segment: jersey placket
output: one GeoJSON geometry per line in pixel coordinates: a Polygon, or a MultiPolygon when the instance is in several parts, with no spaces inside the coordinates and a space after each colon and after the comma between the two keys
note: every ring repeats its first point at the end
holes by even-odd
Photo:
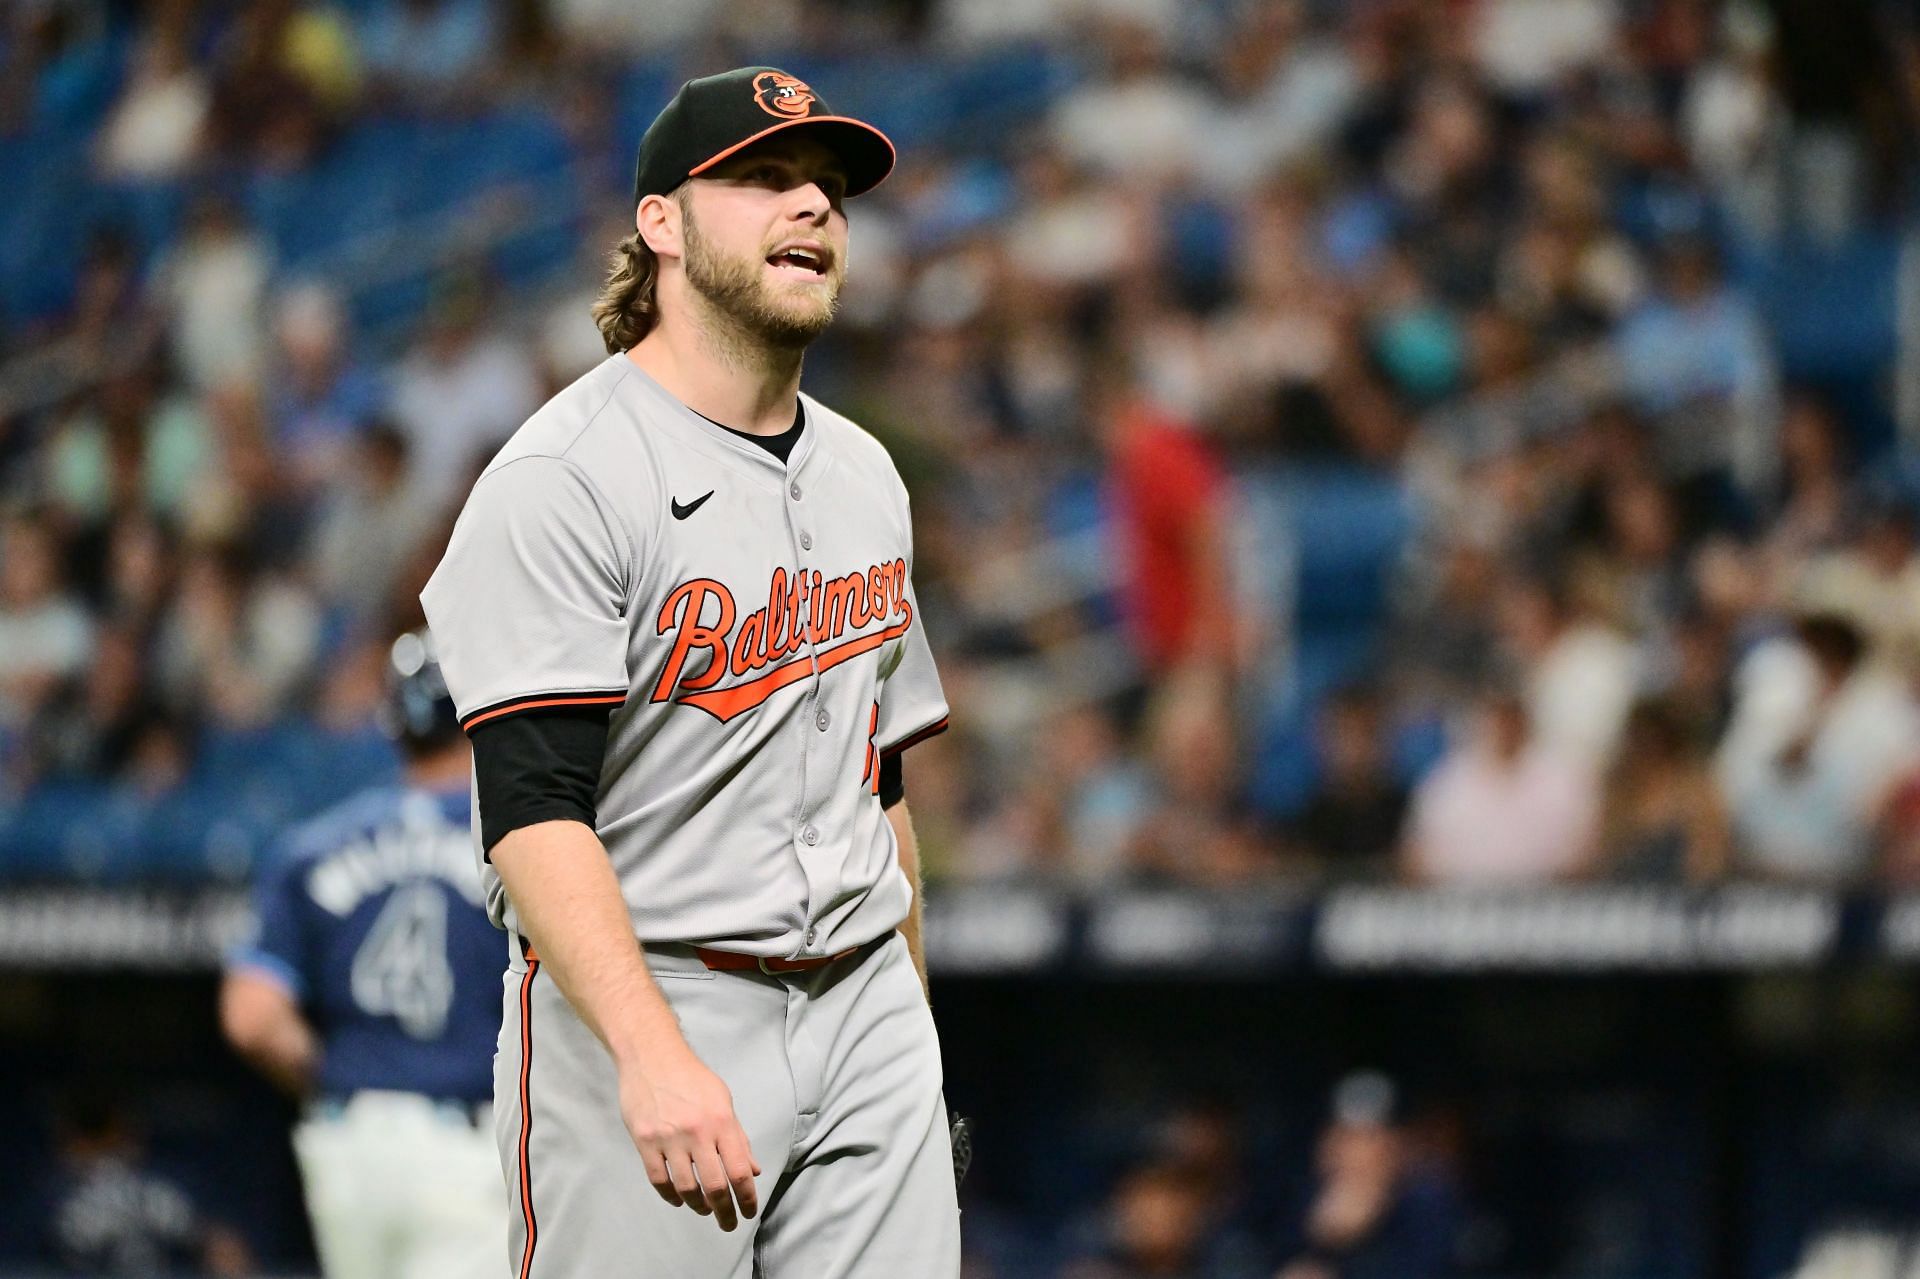
{"type": "MultiPolygon", "coordinates": [[[[799,766],[799,787],[794,836],[796,854],[808,886],[801,954],[815,954],[818,936],[814,905],[820,896],[815,869],[817,859],[809,855],[826,836],[815,823],[809,787],[811,754],[816,733],[823,730],[824,709],[820,705],[821,676],[816,636],[813,626],[804,618],[800,627],[810,664],[805,713],[801,718],[800,730],[802,738],[799,766]]],[[[811,466],[817,441],[812,430],[806,432],[786,465],[782,503],[789,540],[789,552],[796,571],[804,575],[810,572],[808,556],[814,536],[805,523],[808,510],[818,508],[817,494],[812,508],[805,507],[807,488],[823,468],[811,466]]]]}

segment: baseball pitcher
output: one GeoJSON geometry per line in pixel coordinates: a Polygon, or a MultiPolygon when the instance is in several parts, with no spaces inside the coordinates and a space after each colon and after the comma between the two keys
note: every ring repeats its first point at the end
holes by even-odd
{"type": "Polygon", "coordinates": [[[470,759],[453,707],[422,635],[405,635],[393,646],[387,718],[408,759],[406,786],[365,792],[291,832],[256,884],[256,933],[230,956],[221,992],[222,1027],[239,1051],[308,1105],[293,1138],[317,1250],[328,1279],[498,1279],[507,1203],[493,1145],[491,1056],[501,1020],[496,985],[499,935],[489,920],[471,854],[470,759]]]}
{"type": "Polygon", "coordinates": [[[901,751],[946,727],[948,713],[914,594],[908,497],[886,452],[870,435],[799,390],[803,352],[828,325],[847,269],[847,200],[874,187],[893,167],[893,146],[871,125],[833,113],[809,85],[759,66],[688,82],[648,129],[638,148],[634,236],[621,245],[596,313],[611,355],[534,414],[480,476],[422,599],[475,759],[478,837],[490,912],[510,936],[495,1086],[497,1136],[511,1194],[509,1262],[518,1279],[628,1275],[683,1279],[951,1279],[960,1265],[954,1165],[919,942],[917,858],[898,768],[901,751]]]}

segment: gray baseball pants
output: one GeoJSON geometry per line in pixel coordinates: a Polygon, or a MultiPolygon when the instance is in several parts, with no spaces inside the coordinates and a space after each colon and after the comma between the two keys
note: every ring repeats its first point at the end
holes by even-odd
{"type": "Polygon", "coordinates": [[[685,947],[648,947],[648,963],[695,1052],[728,1086],[758,1165],[759,1216],[727,1234],[709,1217],[659,1199],[620,1117],[613,1060],[536,961],[527,962],[513,946],[495,1074],[497,1138],[510,1192],[509,1273],[520,1279],[958,1279],[959,1220],[936,1029],[904,941],[898,934],[823,968],[792,974],[710,971],[685,947]]]}

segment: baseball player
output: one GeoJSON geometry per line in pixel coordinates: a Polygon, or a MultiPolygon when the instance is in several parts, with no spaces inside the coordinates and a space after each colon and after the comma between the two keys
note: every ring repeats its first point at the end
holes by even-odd
{"type": "Polygon", "coordinates": [[[293,1137],[314,1236],[326,1279],[498,1279],[506,1236],[506,1197],[493,1144],[491,1055],[501,1021],[497,989],[499,935],[488,918],[471,851],[470,751],[423,635],[410,634],[393,645],[389,721],[408,759],[405,786],[370,790],[292,831],[256,886],[256,934],[230,956],[221,994],[222,1027],[237,1050],[308,1104],[293,1137]]]}
{"type": "Polygon", "coordinates": [[[804,350],[828,326],[847,266],[847,200],[874,187],[893,166],[893,146],[873,126],[833,113],[809,85],[772,68],[746,68],[686,83],[646,131],[636,159],[635,225],[595,310],[611,355],[529,418],[477,480],[422,600],[473,751],[488,907],[510,936],[504,1019],[496,1062],[497,1130],[512,1203],[509,1259],[519,1279],[621,1274],[676,1279],[942,1279],[959,1273],[958,1210],[939,1054],[919,950],[916,853],[899,773],[900,752],[945,727],[948,713],[914,595],[908,497],[886,451],[859,427],[798,390],[804,350]]]}

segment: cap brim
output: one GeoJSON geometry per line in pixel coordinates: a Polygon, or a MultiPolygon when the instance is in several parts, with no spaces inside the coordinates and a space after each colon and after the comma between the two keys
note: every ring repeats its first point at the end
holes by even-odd
{"type": "Polygon", "coordinates": [[[809,129],[840,158],[846,169],[848,198],[860,195],[874,188],[888,176],[896,161],[896,150],[886,135],[872,125],[851,117],[822,115],[795,118],[777,123],[738,142],[709,158],[689,171],[689,177],[698,176],[733,155],[773,135],[801,128],[809,129]]]}

